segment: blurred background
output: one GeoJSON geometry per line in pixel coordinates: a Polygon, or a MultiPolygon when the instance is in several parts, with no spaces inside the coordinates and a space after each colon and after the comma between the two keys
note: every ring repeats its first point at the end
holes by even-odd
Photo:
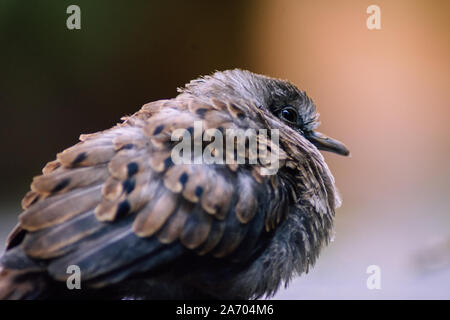
{"type": "Polygon", "coordinates": [[[450,41],[450,1],[400,0],[231,1],[223,2],[201,1],[128,2],[92,1],[36,1],[31,4],[12,0],[1,0],[0,5],[0,107],[2,120],[0,130],[0,250],[20,211],[20,200],[27,191],[31,180],[56,153],[77,142],[79,134],[99,131],[114,125],[122,115],[134,113],[142,104],[158,99],[175,97],[177,88],[197,76],[236,67],[290,80],[314,99],[321,114],[321,131],[346,143],[352,153],[351,159],[325,153],[343,198],[343,205],[336,213],[336,239],[326,248],[309,274],[293,281],[287,289],[280,290],[275,299],[413,299],[450,298],[450,41]],[[81,30],[68,30],[66,7],[75,3],[81,7],[81,30]],[[367,267],[375,264],[381,269],[381,290],[369,290],[366,285],[367,267]],[[368,30],[366,8],[373,4],[381,7],[381,30],[368,30]]]}

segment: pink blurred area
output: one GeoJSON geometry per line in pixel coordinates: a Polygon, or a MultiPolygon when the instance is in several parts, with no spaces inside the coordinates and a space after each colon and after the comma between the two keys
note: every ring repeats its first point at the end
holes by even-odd
{"type": "Polygon", "coordinates": [[[253,13],[253,28],[248,35],[250,49],[259,72],[290,79],[313,98],[321,115],[321,131],[346,143],[351,151],[351,158],[325,154],[344,200],[343,205],[336,213],[336,240],[325,251],[310,275],[296,280],[288,290],[280,293],[278,298],[450,298],[450,169],[449,165],[450,147],[449,117],[450,113],[450,1],[288,1],[267,1],[253,13]],[[368,290],[366,286],[366,267],[373,264],[380,266],[382,275],[382,290],[368,290]],[[366,8],[374,3],[381,8],[381,30],[369,30],[366,25],[366,8]]]}

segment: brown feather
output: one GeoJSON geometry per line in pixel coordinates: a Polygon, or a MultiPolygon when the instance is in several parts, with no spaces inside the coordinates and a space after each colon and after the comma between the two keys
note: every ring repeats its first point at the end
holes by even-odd
{"type": "Polygon", "coordinates": [[[152,235],[160,229],[166,221],[176,208],[178,195],[175,194],[170,191],[165,190],[161,196],[149,203],[140,211],[135,220],[133,224],[133,229],[135,233],[139,236],[143,237],[147,237],[152,235]]]}
{"type": "Polygon", "coordinates": [[[194,209],[195,212],[190,214],[185,224],[180,237],[180,240],[183,245],[190,249],[194,249],[198,247],[205,242],[211,229],[213,218],[206,213],[200,210],[197,211],[194,209]]]}
{"type": "Polygon", "coordinates": [[[205,255],[210,252],[217,246],[224,236],[225,228],[225,222],[223,221],[214,220],[212,223],[211,227],[211,231],[209,233],[207,238],[203,244],[196,250],[199,255],[205,255]]]}
{"type": "Polygon", "coordinates": [[[97,165],[99,166],[75,168],[73,169],[60,168],[50,173],[35,177],[31,185],[32,192],[33,191],[46,194],[53,193],[64,193],[71,189],[84,187],[98,183],[105,180],[108,176],[108,171],[106,165],[97,165]]]}
{"type": "Polygon", "coordinates": [[[186,221],[191,213],[195,205],[185,200],[180,206],[176,212],[170,216],[163,228],[159,231],[157,235],[158,239],[161,243],[167,243],[165,244],[171,243],[178,239],[179,239],[185,225],[186,221]]]}
{"type": "Polygon", "coordinates": [[[63,194],[47,198],[26,210],[19,217],[20,224],[25,230],[33,231],[45,228],[65,221],[74,216],[94,208],[101,201],[101,185],[95,185],[87,188],[74,190],[63,194]]]}

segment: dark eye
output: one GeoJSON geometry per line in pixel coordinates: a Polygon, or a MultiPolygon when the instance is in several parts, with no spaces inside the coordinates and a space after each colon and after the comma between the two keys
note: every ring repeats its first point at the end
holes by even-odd
{"type": "Polygon", "coordinates": [[[298,115],[297,111],[294,107],[290,106],[285,106],[280,110],[279,115],[280,118],[288,122],[296,124],[298,120],[298,115]]]}

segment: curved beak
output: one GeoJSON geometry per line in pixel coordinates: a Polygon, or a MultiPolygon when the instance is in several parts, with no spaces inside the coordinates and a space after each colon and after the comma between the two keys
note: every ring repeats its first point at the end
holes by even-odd
{"type": "Polygon", "coordinates": [[[305,137],[320,150],[332,152],[340,155],[347,156],[351,153],[350,152],[345,145],[341,142],[331,138],[319,132],[312,131],[305,134],[305,137]]]}

